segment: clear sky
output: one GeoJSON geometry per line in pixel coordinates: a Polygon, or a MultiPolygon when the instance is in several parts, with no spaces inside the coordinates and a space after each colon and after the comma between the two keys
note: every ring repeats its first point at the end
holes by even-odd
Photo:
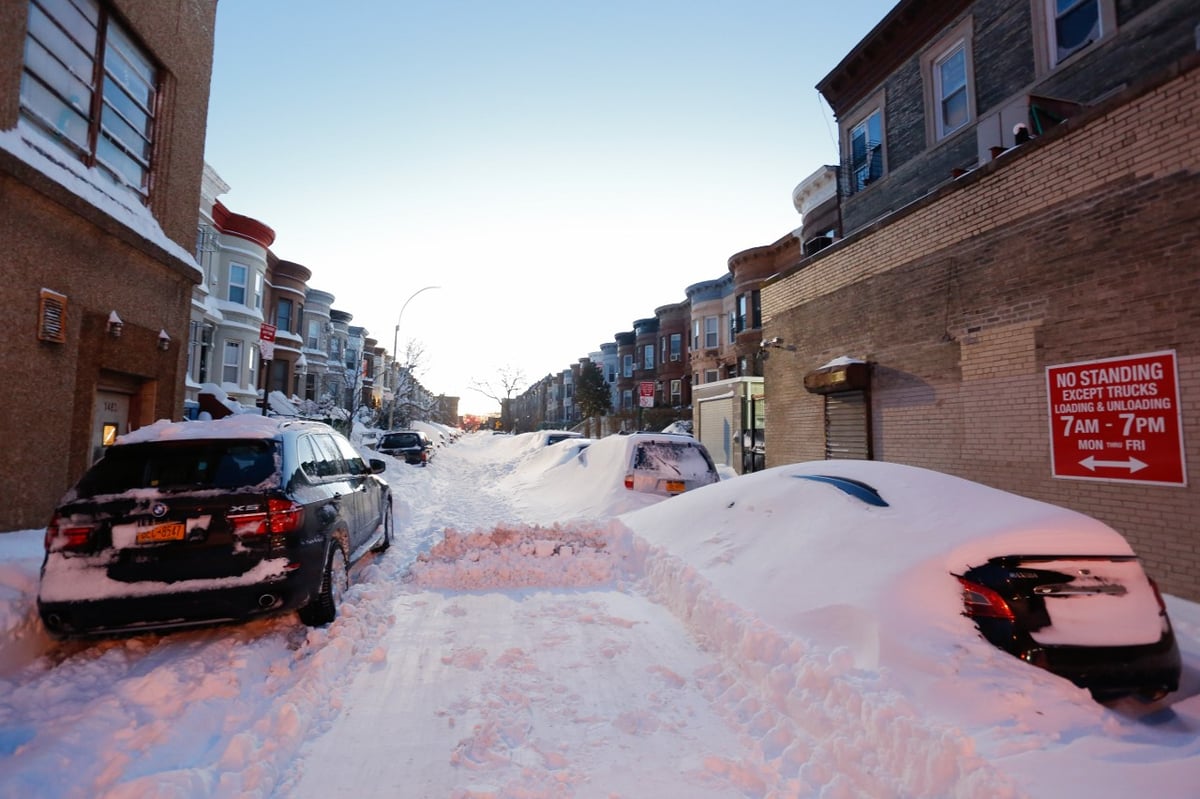
{"type": "Polygon", "coordinates": [[[273,252],[312,269],[311,286],[335,294],[335,305],[391,352],[398,321],[400,346],[414,338],[425,348],[420,380],[432,392],[460,396],[462,413],[498,411],[495,402],[469,387],[474,380],[495,385],[502,366],[522,369],[528,383],[569,366],[660,306],[684,300],[686,286],[725,275],[730,255],[779,240],[801,224],[790,198],[794,186],[822,165],[837,162],[836,121],[814,87],[894,5],[887,0],[698,2],[677,0],[552,1],[410,0],[219,0],[205,159],[232,188],[220,198],[230,210],[259,219],[277,232],[273,252]],[[406,299],[431,284],[441,288],[420,293],[399,316],[406,299]]]}

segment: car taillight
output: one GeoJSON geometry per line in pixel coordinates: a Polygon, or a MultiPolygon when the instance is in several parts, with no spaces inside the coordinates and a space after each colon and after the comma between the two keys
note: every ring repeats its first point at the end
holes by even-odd
{"type": "Polygon", "coordinates": [[[631,474],[627,474],[624,479],[624,484],[625,488],[632,490],[634,487],[634,476],[631,474]]]}
{"type": "Polygon", "coordinates": [[[269,534],[280,534],[295,531],[301,527],[304,507],[287,499],[269,498],[266,512],[230,514],[229,519],[235,526],[236,534],[246,536],[269,534]]]}
{"type": "Polygon", "coordinates": [[[85,549],[89,544],[93,533],[97,528],[97,524],[90,522],[82,523],[73,521],[56,513],[45,530],[44,547],[47,552],[67,551],[85,549]]]}
{"type": "Polygon", "coordinates": [[[303,516],[303,506],[286,499],[273,498],[268,500],[268,509],[270,517],[268,526],[271,533],[283,533],[295,531],[300,528],[303,516]]]}
{"type": "Polygon", "coordinates": [[[996,618],[1012,621],[1015,617],[1007,602],[994,590],[961,577],[958,577],[963,589],[962,595],[964,606],[964,615],[973,618],[996,618]]]}

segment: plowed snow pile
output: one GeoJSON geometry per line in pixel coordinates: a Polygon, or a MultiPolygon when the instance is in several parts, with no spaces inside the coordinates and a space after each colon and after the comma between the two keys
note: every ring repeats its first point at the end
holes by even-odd
{"type": "Polygon", "coordinates": [[[610,545],[611,533],[586,526],[556,526],[549,527],[512,525],[497,527],[489,531],[462,532],[447,528],[442,541],[418,556],[411,568],[411,580],[420,587],[459,590],[529,587],[593,587],[613,582],[616,559],[610,545]]]}

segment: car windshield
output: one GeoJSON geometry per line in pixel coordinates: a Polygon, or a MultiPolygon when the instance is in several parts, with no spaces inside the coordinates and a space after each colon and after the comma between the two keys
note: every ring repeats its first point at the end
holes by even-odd
{"type": "Polygon", "coordinates": [[[208,441],[195,440],[112,447],[80,480],[76,492],[81,497],[118,494],[134,489],[174,490],[204,488],[235,489],[258,486],[276,474],[275,445],[270,440],[208,441]]]}
{"type": "Polygon", "coordinates": [[[416,433],[392,433],[384,436],[380,445],[382,448],[393,448],[416,447],[421,446],[421,441],[419,437],[416,433]]]}
{"type": "Polygon", "coordinates": [[[635,450],[633,461],[633,470],[690,479],[703,477],[712,469],[700,448],[688,443],[662,442],[646,442],[638,445],[635,450]]]}

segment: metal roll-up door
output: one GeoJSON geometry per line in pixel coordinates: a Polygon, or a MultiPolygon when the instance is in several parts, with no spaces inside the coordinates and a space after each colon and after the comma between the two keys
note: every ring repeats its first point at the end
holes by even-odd
{"type": "Polygon", "coordinates": [[[825,398],[825,459],[871,459],[869,409],[866,391],[849,391],[828,394],[825,398]]]}

